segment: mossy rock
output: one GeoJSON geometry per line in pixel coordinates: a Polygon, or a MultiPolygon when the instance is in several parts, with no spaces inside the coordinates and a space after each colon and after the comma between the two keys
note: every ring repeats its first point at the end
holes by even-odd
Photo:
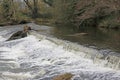
{"type": "Polygon", "coordinates": [[[18,39],[23,38],[27,36],[27,32],[19,31],[15,33],[6,41],[8,41],[18,39]]]}
{"type": "Polygon", "coordinates": [[[64,73],[66,74],[59,75],[53,78],[53,80],[72,80],[70,79],[74,76],[70,73],[64,73]]]}
{"type": "Polygon", "coordinates": [[[29,30],[32,30],[31,27],[26,25],[26,27],[25,25],[23,31],[19,31],[13,34],[7,41],[12,40],[18,39],[22,38],[27,37],[27,32],[28,34],[29,30]]]}

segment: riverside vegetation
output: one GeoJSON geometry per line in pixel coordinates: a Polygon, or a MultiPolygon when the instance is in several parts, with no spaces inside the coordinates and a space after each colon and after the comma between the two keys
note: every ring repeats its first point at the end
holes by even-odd
{"type": "Polygon", "coordinates": [[[4,25],[19,24],[33,21],[42,24],[62,24],[66,24],[70,23],[74,24],[77,29],[78,29],[81,27],[85,27],[87,26],[107,28],[118,29],[120,28],[120,1],[118,0],[22,0],[24,1],[16,0],[3,0],[1,1],[0,2],[0,21],[0,25],[4,25]]]}

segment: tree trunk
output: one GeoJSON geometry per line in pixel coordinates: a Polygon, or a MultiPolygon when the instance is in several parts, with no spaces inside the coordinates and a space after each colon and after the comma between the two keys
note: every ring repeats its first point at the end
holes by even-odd
{"type": "Polygon", "coordinates": [[[31,6],[28,0],[24,0],[24,1],[28,7],[31,11],[32,15],[33,18],[37,18],[38,16],[38,0],[33,0],[33,6],[31,6]]]}
{"type": "Polygon", "coordinates": [[[38,0],[33,0],[34,7],[33,5],[34,8],[32,12],[32,16],[33,18],[37,18],[38,16],[38,0]]]}

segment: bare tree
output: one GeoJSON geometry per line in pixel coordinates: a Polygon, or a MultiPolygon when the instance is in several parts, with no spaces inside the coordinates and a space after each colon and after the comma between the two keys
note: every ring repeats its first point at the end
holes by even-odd
{"type": "Polygon", "coordinates": [[[34,18],[38,17],[38,0],[33,0],[33,5],[31,5],[29,1],[31,0],[24,0],[24,1],[29,9],[31,10],[32,16],[34,18]]]}

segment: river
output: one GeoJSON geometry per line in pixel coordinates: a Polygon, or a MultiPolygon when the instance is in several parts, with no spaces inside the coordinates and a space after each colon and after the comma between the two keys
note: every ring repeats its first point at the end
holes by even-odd
{"type": "MultiPolygon", "coordinates": [[[[76,33],[71,29],[64,29],[61,27],[63,29],[61,29],[54,27],[50,27],[42,25],[37,25],[33,23],[26,24],[30,26],[35,30],[30,31],[27,37],[10,41],[6,41],[12,34],[20,30],[22,30],[24,25],[20,25],[10,26],[0,27],[0,80],[52,80],[53,77],[64,73],[71,73],[74,75],[72,79],[73,80],[120,80],[120,57],[118,48],[119,50],[119,45],[118,43],[116,48],[118,49],[112,49],[115,45],[109,44],[105,44],[105,47],[103,44],[107,42],[105,38],[103,42],[104,43],[98,42],[96,38],[99,34],[95,34],[94,33],[92,34],[97,36],[92,36],[89,32],[87,36],[68,36],[70,35],[74,33],[76,33]],[[94,39],[89,40],[91,35],[94,39]],[[88,44],[92,42],[93,43],[94,42],[95,44],[88,44]],[[89,39],[87,42],[86,38],[89,37],[88,39],[89,39]],[[111,48],[106,46],[112,46],[112,48],[111,48]],[[62,30],[65,30],[63,34],[62,30]],[[104,47],[101,49],[102,45],[104,47]],[[83,42],[82,40],[81,38],[83,38],[83,42]],[[101,43],[101,45],[99,44],[97,43],[101,43]]],[[[102,36],[107,38],[106,36],[102,35],[102,36]]],[[[98,40],[100,39],[99,37],[98,40]]],[[[109,37],[108,40],[110,39],[109,37]]]]}
{"type": "Polygon", "coordinates": [[[76,26],[74,26],[70,24],[68,25],[59,25],[55,26],[54,30],[53,32],[55,33],[51,34],[58,38],[62,39],[67,40],[78,43],[79,44],[95,48],[101,49],[112,50],[112,51],[120,53],[120,30],[107,29],[103,28],[87,27],[81,27],[79,30],[74,28],[76,26]],[[73,35],[77,33],[87,33],[87,35],[79,35],[75,36],[73,35]]]}

